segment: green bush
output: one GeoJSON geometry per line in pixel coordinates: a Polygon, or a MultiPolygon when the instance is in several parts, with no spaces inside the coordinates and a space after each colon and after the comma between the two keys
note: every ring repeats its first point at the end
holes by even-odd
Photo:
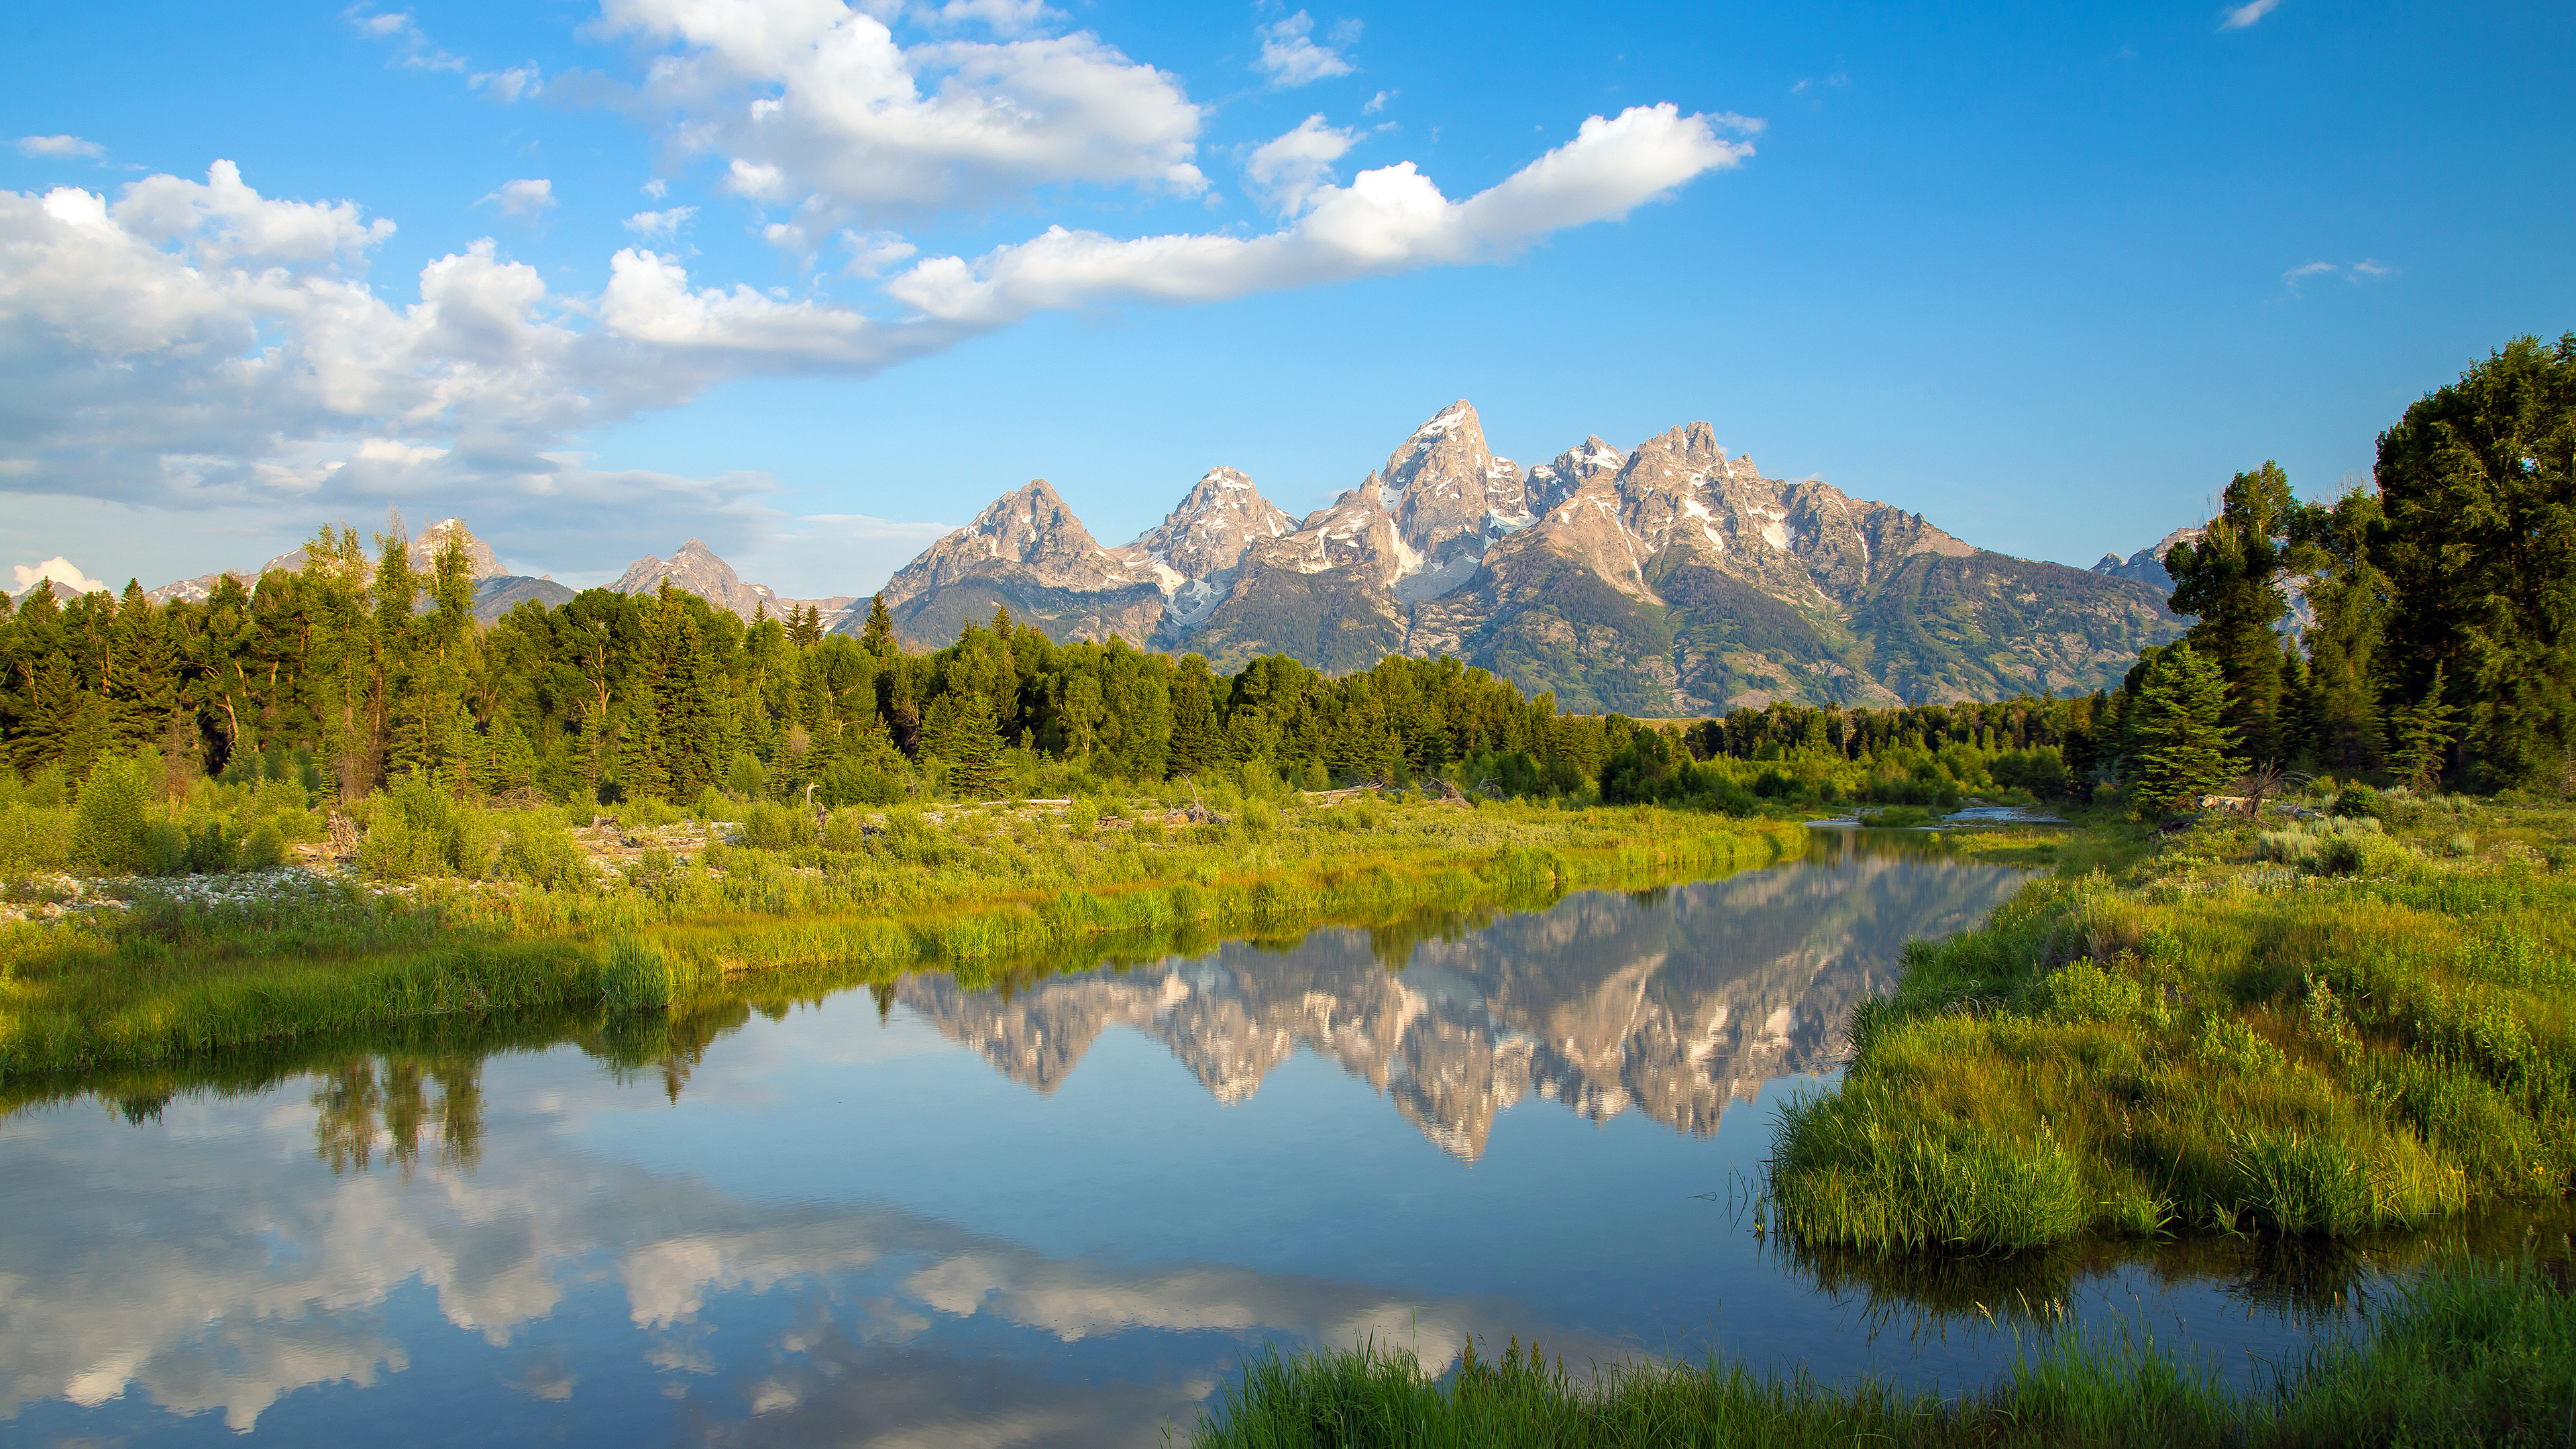
{"type": "Polygon", "coordinates": [[[109,756],[95,765],[81,787],[73,824],[70,855],[73,863],[105,874],[144,871],[155,861],[146,839],[151,786],[139,764],[127,759],[109,756]]]}
{"type": "Polygon", "coordinates": [[[885,806],[908,798],[909,792],[904,781],[885,768],[861,760],[841,759],[829,764],[816,779],[815,801],[828,809],[856,806],[885,806]]]}
{"type": "Polygon", "coordinates": [[[190,873],[191,843],[188,833],[178,825],[166,820],[150,820],[144,826],[141,873],[158,877],[170,877],[190,873]]]}
{"type": "Polygon", "coordinates": [[[745,812],[736,843],[751,849],[778,851],[811,846],[816,843],[816,828],[810,816],[772,802],[762,802],[752,806],[745,812]]]}
{"type": "Polygon", "coordinates": [[[512,879],[547,889],[579,892],[588,889],[598,881],[587,856],[566,828],[550,818],[548,813],[528,812],[512,820],[500,853],[501,870],[512,879]]]}
{"type": "Polygon", "coordinates": [[[485,812],[454,799],[425,780],[407,779],[377,803],[372,824],[358,854],[361,871],[377,879],[402,880],[428,875],[453,873],[472,880],[489,876],[500,855],[497,832],[485,812]]]}
{"type": "Polygon", "coordinates": [[[288,856],[288,842],[276,823],[271,820],[262,820],[251,831],[243,843],[239,859],[240,868],[246,870],[264,870],[277,868],[285,864],[288,856]]]}
{"type": "Polygon", "coordinates": [[[2384,819],[2388,812],[2388,802],[2380,792],[2367,785],[2355,783],[2344,787],[2338,794],[2331,811],[2334,817],[2384,819]]]}
{"type": "Polygon", "coordinates": [[[21,803],[0,811],[0,874],[21,874],[39,871],[61,871],[69,862],[68,817],[63,810],[21,803]]]}

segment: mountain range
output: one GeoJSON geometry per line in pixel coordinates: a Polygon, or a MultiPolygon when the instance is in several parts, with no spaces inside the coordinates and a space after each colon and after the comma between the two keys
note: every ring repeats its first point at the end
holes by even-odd
{"type": "Polygon", "coordinates": [[[1425,422],[1356,487],[1299,521],[1264,499],[1251,479],[1228,467],[1206,473],[1162,522],[1125,546],[1103,547],[1043,479],[1003,497],[896,573],[882,593],[900,638],[916,647],[943,644],[1000,606],[1058,639],[1120,637],[1140,647],[1201,653],[1223,671],[1261,654],[1286,653],[1329,673],[1368,667],[1383,656],[1455,654],[1571,709],[1612,709],[1650,717],[1699,714],[1780,700],[1871,705],[2089,690],[2115,683],[2144,645],[2169,641],[2184,630],[2156,582],[2125,572],[2082,570],[1980,550],[1907,511],[1853,497],[1821,481],[1767,478],[1748,456],[1728,456],[1704,421],[1674,428],[1625,451],[1594,437],[1531,469],[1491,453],[1475,408],[1460,400],[1425,422]]]}
{"type": "MultiPolygon", "coordinates": [[[[2125,559],[2109,554],[2090,571],[1981,550],[1910,512],[1852,496],[1822,481],[1767,477],[1749,456],[1727,454],[1704,421],[1673,428],[1624,451],[1595,436],[1532,468],[1491,453],[1476,409],[1463,399],[1436,413],[1353,488],[1300,520],[1263,497],[1253,479],[1228,466],[1208,470],[1160,522],[1126,545],[1103,546],[1044,479],[1004,495],[900,569],[879,594],[906,645],[937,648],[1002,607],[1059,641],[1122,639],[1139,648],[1204,654],[1220,671],[1277,652],[1332,674],[1366,668],[1388,655],[1455,655],[1573,710],[1615,710],[1645,718],[1699,715],[1778,701],[1872,705],[2086,691],[2116,684],[2142,646],[2177,638],[2187,623],[2170,611],[2164,557],[2186,528],[2125,559]]],[[[865,598],[795,599],[746,580],[698,539],[668,556],[636,559],[611,587],[635,595],[669,583],[747,619],[813,606],[830,632],[858,634],[869,612],[865,598]]],[[[512,575],[460,519],[441,519],[410,540],[414,566],[425,567],[447,537],[464,539],[477,583],[476,614],[489,622],[524,600],[562,604],[574,591],[548,578],[512,575]]],[[[205,598],[220,572],[156,588],[155,601],[205,598]]],[[[300,568],[300,549],[264,567],[300,568]]]]}

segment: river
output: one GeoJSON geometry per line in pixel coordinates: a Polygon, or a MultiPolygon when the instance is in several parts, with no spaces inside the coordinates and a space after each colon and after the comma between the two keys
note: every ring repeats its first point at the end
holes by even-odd
{"type": "Polygon", "coordinates": [[[1892,984],[1905,941],[1974,925],[2019,879],[1914,837],[1822,833],[1802,861],[1644,893],[1583,892],[1542,910],[1378,932],[1344,929],[970,991],[936,972],[809,1001],[752,1002],[639,1035],[585,1024],[500,1043],[362,1042],[323,1060],[68,1088],[0,1119],[0,1436],[13,1443],[562,1444],[1159,1444],[1259,1347],[1390,1339],[1443,1363],[1466,1337],[1535,1339],[1574,1368],[1642,1353],[1719,1357],[1958,1388],[1982,1382],[2050,1320],[2179,1340],[2231,1372],[2283,1357],[2345,1306],[2355,1258],[2243,1243],[2154,1254],[2091,1250],[1918,1273],[1799,1255],[1756,1233],[1745,1209],[1779,1100],[1830,1080],[1852,1004],[1892,984]]]}

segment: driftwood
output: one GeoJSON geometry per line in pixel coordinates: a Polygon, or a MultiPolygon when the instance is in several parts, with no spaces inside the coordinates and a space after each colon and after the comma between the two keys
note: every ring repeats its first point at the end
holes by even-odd
{"type": "Polygon", "coordinates": [[[343,860],[353,858],[359,850],[359,837],[354,823],[337,809],[327,814],[325,837],[325,854],[331,858],[343,860]]]}

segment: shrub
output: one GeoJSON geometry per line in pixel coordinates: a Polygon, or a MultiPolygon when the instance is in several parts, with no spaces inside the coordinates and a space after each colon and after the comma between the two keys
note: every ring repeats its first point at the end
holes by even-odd
{"type": "Polygon", "coordinates": [[[70,850],[64,811],[26,804],[13,804],[0,813],[0,873],[17,874],[39,871],[59,871],[69,863],[70,850]]]}
{"type": "Polygon", "coordinates": [[[397,880],[450,872],[475,880],[489,875],[499,857],[497,833],[485,813],[442,792],[424,780],[413,778],[403,782],[376,805],[374,820],[359,853],[360,870],[375,878],[397,880]]]}
{"type": "Polygon", "coordinates": [[[884,768],[861,760],[843,759],[832,762],[816,777],[816,801],[829,809],[866,805],[871,806],[891,805],[908,797],[906,783],[884,768]]]}
{"type": "Polygon", "coordinates": [[[801,811],[793,810],[772,802],[760,802],[746,810],[736,842],[747,848],[778,851],[815,845],[816,840],[815,822],[801,811]]]}
{"type": "Polygon", "coordinates": [[[70,854],[74,863],[104,873],[143,871],[154,861],[146,840],[147,812],[152,787],[140,766],[130,760],[111,756],[97,763],[83,782],[74,819],[70,854]]]}
{"type": "Polygon", "coordinates": [[[273,821],[263,820],[253,828],[243,843],[239,858],[239,868],[246,870],[265,870],[285,865],[288,853],[285,835],[273,821]]]}
{"type": "Polygon", "coordinates": [[[2336,817],[2383,819],[2389,811],[2386,797],[2370,786],[2356,783],[2347,786],[2337,794],[2331,813],[2336,817]]]}
{"type": "Polygon", "coordinates": [[[175,823],[165,820],[152,820],[144,826],[142,873],[158,877],[178,876],[188,873],[190,868],[190,839],[188,833],[175,823]]]}
{"type": "Polygon", "coordinates": [[[585,891],[598,879],[586,855],[566,828],[533,811],[513,821],[499,856],[502,869],[508,876],[523,883],[554,890],[585,891]]]}

